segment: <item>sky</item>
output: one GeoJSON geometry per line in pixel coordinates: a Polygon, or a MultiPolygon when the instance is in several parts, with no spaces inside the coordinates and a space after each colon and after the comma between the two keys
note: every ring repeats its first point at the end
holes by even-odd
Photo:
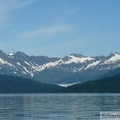
{"type": "Polygon", "coordinates": [[[112,53],[116,52],[120,53],[120,0],[0,0],[0,49],[5,52],[15,52],[20,51],[24,52],[29,55],[33,55],[40,56],[42,55],[52,57],[63,57],[69,54],[75,53],[78,54],[82,54],[86,56],[90,56],[109,55],[112,51],[112,53]]]}

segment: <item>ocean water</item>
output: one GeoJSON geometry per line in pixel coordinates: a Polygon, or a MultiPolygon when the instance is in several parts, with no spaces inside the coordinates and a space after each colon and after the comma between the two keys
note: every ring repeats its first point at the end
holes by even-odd
{"type": "Polygon", "coordinates": [[[100,111],[120,111],[120,94],[1,94],[0,97],[0,120],[100,120],[100,111]]]}

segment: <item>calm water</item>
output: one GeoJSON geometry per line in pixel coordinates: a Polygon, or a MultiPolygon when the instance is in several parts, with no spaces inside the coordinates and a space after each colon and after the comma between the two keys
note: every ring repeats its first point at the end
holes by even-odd
{"type": "Polygon", "coordinates": [[[0,95],[0,120],[99,120],[99,115],[100,111],[120,111],[120,94],[4,94],[0,95]]]}

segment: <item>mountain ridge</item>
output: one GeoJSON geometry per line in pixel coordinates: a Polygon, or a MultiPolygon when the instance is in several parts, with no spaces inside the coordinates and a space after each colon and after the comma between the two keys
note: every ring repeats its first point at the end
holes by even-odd
{"type": "Polygon", "coordinates": [[[15,76],[1,75],[0,73],[0,93],[51,93],[62,88],[62,87],[52,84],[48,84],[34,81],[30,79],[26,78],[18,77],[19,76],[15,76]]]}
{"type": "Polygon", "coordinates": [[[34,79],[36,81],[47,83],[60,84],[67,83],[72,84],[70,83],[89,81],[87,80],[97,79],[101,76],[107,73],[120,67],[120,54],[116,52],[117,53],[111,53],[110,55],[106,56],[85,56],[81,54],[70,54],[62,58],[55,57],[39,56],[33,56],[35,55],[30,56],[22,52],[19,51],[15,53],[8,52],[10,53],[4,53],[1,49],[0,51],[0,73],[3,74],[18,76],[34,79]]]}

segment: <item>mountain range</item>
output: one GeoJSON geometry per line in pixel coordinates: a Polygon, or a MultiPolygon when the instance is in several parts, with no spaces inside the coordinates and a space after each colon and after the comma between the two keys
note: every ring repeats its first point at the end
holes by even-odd
{"type": "Polygon", "coordinates": [[[118,53],[111,53],[110,55],[106,56],[86,56],[79,54],[71,54],[66,56],[62,58],[55,57],[39,56],[30,56],[24,53],[19,51],[15,53],[6,53],[0,50],[0,73],[2,74],[16,76],[33,79],[33,80],[45,83],[56,84],[63,84],[80,83],[91,80],[93,80],[101,78],[104,76],[105,78],[105,74],[107,77],[109,72],[119,69],[120,65],[120,54],[118,53]]]}

